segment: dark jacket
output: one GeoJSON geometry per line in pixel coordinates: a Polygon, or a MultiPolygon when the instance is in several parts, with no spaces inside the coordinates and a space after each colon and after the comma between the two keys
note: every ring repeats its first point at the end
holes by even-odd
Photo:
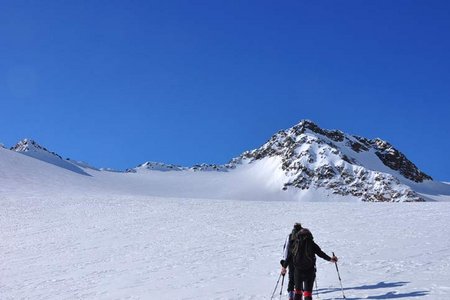
{"type": "MultiPolygon", "coordinates": [[[[321,250],[321,249],[313,240],[312,243],[312,251],[314,255],[313,259],[314,261],[314,266],[315,264],[316,259],[315,255],[319,256],[320,257],[325,260],[330,261],[331,259],[331,257],[329,256],[321,250]]],[[[283,265],[285,268],[292,262],[293,262],[293,255],[292,250],[289,250],[288,253],[287,257],[283,265]]]]}

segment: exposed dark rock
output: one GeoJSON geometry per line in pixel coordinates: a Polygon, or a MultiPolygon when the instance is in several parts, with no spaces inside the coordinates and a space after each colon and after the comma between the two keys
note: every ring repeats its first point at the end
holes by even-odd
{"type": "Polygon", "coordinates": [[[367,147],[363,144],[358,142],[350,141],[349,142],[350,146],[352,150],[358,153],[363,151],[367,151],[370,149],[367,147]]]}
{"type": "Polygon", "coordinates": [[[392,169],[397,171],[401,174],[406,178],[416,182],[422,182],[425,180],[432,180],[431,176],[428,175],[418,169],[411,161],[407,159],[405,155],[396,149],[389,143],[380,139],[375,139],[371,141],[372,146],[376,149],[375,153],[385,165],[392,169]]]}

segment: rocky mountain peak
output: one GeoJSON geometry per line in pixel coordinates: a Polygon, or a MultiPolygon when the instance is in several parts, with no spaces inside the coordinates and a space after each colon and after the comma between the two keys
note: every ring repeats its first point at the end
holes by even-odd
{"type": "MultiPolygon", "coordinates": [[[[65,169],[84,175],[90,175],[82,169],[88,167],[87,163],[78,162],[70,159],[64,160],[61,156],[54,152],[50,151],[46,148],[42,146],[35,141],[31,139],[23,139],[14,146],[9,149],[24,155],[29,156],[47,163],[52,164],[65,169]]],[[[88,168],[95,169],[90,167],[88,168]]]]}
{"type": "Polygon", "coordinates": [[[10,148],[10,150],[18,152],[42,152],[56,156],[61,159],[62,159],[62,157],[56,153],[54,152],[49,151],[49,150],[42,146],[32,139],[25,138],[17,143],[16,145],[10,148]]]}
{"type": "Polygon", "coordinates": [[[284,185],[283,190],[293,187],[302,189],[319,188],[324,188],[335,194],[350,195],[361,198],[366,201],[423,201],[421,197],[407,186],[401,183],[405,178],[419,183],[432,178],[421,171],[399,151],[389,143],[379,138],[371,139],[346,134],[339,130],[329,130],[323,129],[310,120],[304,120],[289,129],[280,131],[274,135],[263,145],[257,149],[245,152],[240,156],[232,160],[231,164],[245,164],[268,157],[279,156],[282,162],[281,167],[289,179],[284,185]]]}
{"type": "Polygon", "coordinates": [[[288,129],[289,131],[294,132],[298,135],[303,133],[307,130],[309,130],[315,133],[325,136],[334,141],[339,142],[343,141],[345,136],[345,135],[342,131],[338,130],[327,130],[320,128],[317,124],[310,120],[302,120],[300,123],[294,126],[290,129],[288,129]]]}

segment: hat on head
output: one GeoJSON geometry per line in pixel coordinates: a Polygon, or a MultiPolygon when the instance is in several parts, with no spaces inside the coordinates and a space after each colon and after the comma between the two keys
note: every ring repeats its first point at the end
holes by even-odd
{"type": "Polygon", "coordinates": [[[298,222],[294,224],[294,229],[297,231],[301,230],[303,228],[301,224],[302,223],[298,223],[298,222]]]}

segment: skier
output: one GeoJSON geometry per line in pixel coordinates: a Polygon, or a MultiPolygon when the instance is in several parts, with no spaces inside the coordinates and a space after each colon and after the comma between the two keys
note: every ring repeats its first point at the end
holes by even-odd
{"type": "Polygon", "coordinates": [[[317,255],[325,260],[335,263],[339,260],[336,256],[331,257],[324,253],[317,244],[313,241],[313,237],[310,231],[303,227],[298,233],[291,251],[288,251],[287,257],[282,266],[281,273],[282,275],[286,274],[286,268],[292,263],[295,269],[294,274],[295,289],[294,292],[295,295],[294,300],[302,300],[302,295],[304,296],[304,300],[312,300],[312,292],[316,274],[316,269],[315,265],[316,259],[315,255],[317,255]]]}
{"type": "MultiPolygon", "coordinates": [[[[291,233],[287,236],[283,249],[284,251],[283,259],[279,262],[283,267],[288,257],[288,252],[292,252],[298,232],[302,229],[301,223],[295,223],[291,233]]],[[[294,276],[295,272],[293,263],[292,261],[287,265],[289,270],[288,277],[289,279],[288,286],[287,290],[289,295],[289,300],[293,300],[294,298],[294,283],[295,285],[294,276]]]]}

